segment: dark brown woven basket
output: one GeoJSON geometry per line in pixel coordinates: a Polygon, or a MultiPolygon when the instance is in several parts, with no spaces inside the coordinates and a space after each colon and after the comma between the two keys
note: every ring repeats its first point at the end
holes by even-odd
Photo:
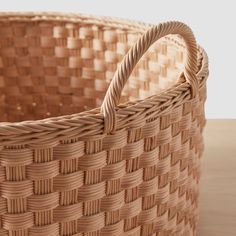
{"type": "Polygon", "coordinates": [[[11,14],[0,14],[0,185],[0,236],[154,236],[191,236],[196,234],[197,211],[198,205],[199,162],[203,149],[202,130],[205,124],[204,107],[206,96],[206,79],[208,75],[208,66],[207,57],[203,49],[197,45],[191,30],[185,24],[178,22],[168,22],[155,26],[142,23],[109,18],[78,15],[48,14],[11,14]]]}

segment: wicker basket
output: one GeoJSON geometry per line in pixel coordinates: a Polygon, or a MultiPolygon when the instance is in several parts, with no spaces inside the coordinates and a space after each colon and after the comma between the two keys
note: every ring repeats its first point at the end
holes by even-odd
{"type": "Polygon", "coordinates": [[[207,57],[203,49],[197,46],[192,32],[185,24],[178,22],[168,22],[155,26],[138,22],[133,22],[110,18],[79,15],[45,14],[5,14],[0,15],[0,191],[0,235],[19,236],[141,236],[153,235],[160,236],[190,236],[196,234],[199,173],[199,162],[203,149],[202,130],[205,124],[204,109],[208,71],[207,57]]]}

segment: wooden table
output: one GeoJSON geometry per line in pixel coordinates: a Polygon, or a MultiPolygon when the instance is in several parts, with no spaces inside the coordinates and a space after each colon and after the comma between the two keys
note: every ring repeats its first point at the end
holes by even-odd
{"type": "Polygon", "coordinates": [[[208,120],[205,132],[205,152],[202,161],[202,172],[200,198],[200,216],[198,236],[236,236],[236,120],[208,120]]]}

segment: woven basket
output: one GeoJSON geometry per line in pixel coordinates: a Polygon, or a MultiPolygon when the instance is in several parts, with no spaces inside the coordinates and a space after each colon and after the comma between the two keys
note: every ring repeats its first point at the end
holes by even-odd
{"type": "Polygon", "coordinates": [[[168,22],[155,26],[138,22],[133,22],[117,19],[80,15],[44,14],[14,14],[2,13],[0,17],[0,181],[0,235],[19,236],[143,236],[151,235],[162,236],[190,236],[196,234],[199,173],[199,162],[203,149],[202,131],[205,123],[204,108],[208,70],[207,56],[202,48],[197,46],[192,32],[185,24],[178,22],[168,22]]]}

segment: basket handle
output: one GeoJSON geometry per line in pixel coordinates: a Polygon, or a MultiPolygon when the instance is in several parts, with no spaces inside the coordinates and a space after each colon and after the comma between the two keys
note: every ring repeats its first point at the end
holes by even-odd
{"type": "Polygon", "coordinates": [[[122,61],[114,75],[104,99],[103,104],[102,102],[101,110],[104,116],[104,133],[109,133],[115,130],[116,118],[115,109],[119,102],[121,95],[122,90],[132,71],[142,56],[148,49],[151,45],[159,39],[169,34],[178,34],[183,37],[186,45],[187,54],[184,71],[184,75],[186,80],[190,85],[191,89],[192,97],[195,97],[198,89],[198,83],[196,75],[197,73],[197,46],[195,38],[191,30],[188,26],[181,22],[173,21],[169,21],[171,22],[162,23],[152,27],[143,35],[139,38],[137,42],[131,48],[125,56],[122,61]]]}

